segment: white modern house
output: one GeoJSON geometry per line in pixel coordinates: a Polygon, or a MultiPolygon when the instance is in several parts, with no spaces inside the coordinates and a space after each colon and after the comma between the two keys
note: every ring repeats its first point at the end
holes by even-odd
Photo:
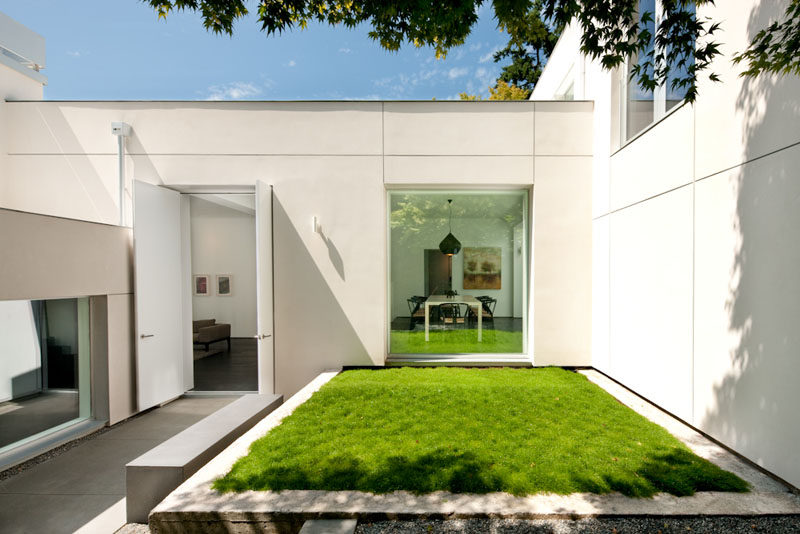
{"type": "MultiPolygon", "coordinates": [[[[112,424],[181,395],[205,381],[193,343],[193,321],[210,318],[230,325],[230,338],[253,340],[253,390],[292,395],[325,368],[398,364],[543,365],[594,367],[796,486],[800,485],[800,415],[798,339],[800,249],[797,244],[800,146],[800,82],[796,78],[741,80],[725,58],[715,68],[725,83],[704,83],[694,106],[662,91],[649,98],[629,90],[624,72],[607,73],[581,56],[574,27],[564,33],[530,102],[43,102],[44,39],[0,14],[0,331],[0,406],[44,422],[44,401],[71,408],[36,431],[0,445],[7,463],[99,425],[112,424]],[[448,326],[429,313],[416,325],[414,299],[440,293],[451,288],[481,337],[458,346],[436,343],[448,326]],[[449,232],[459,240],[459,251],[447,258],[440,244],[449,232]],[[490,312],[472,304],[478,296],[492,301],[490,312]]],[[[702,8],[725,20],[726,51],[742,49],[754,30],[747,22],[776,16],[780,7],[753,6],[757,16],[729,6],[702,8]]]]}

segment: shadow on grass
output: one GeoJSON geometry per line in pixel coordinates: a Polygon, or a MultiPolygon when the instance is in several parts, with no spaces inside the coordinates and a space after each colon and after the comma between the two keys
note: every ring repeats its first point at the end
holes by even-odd
{"type": "Polygon", "coordinates": [[[650,497],[659,492],[669,493],[676,496],[689,496],[699,491],[748,492],[749,488],[747,483],[737,476],[720,468],[688,451],[677,448],[643,462],[636,470],[627,476],[619,475],[601,475],[596,479],[587,478],[580,475],[573,477],[582,492],[598,493],[618,492],[629,497],[650,497]]]}
{"type": "MultiPolygon", "coordinates": [[[[389,456],[378,469],[367,469],[360,460],[344,455],[331,457],[307,468],[275,468],[266,466],[256,473],[231,473],[215,482],[214,488],[220,491],[271,490],[320,490],[335,491],[354,490],[380,494],[403,490],[418,494],[440,491],[480,494],[494,492],[506,492],[521,496],[531,491],[521,491],[513,476],[493,471],[493,463],[470,452],[458,452],[442,448],[412,459],[402,456],[389,456]]],[[[628,476],[600,474],[591,478],[575,472],[570,478],[575,491],[600,494],[618,492],[630,497],[650,497],[659,492],[666,492],[679,496],[691,495],[698,491],[723,491],[744,492],[749,490],[747,484],[736,476],[685,450],[675,449],[643,462],[639,468],[628,476]]],[[[542,492],[553,491],[545,485],[538,490],[542,492]]]]}

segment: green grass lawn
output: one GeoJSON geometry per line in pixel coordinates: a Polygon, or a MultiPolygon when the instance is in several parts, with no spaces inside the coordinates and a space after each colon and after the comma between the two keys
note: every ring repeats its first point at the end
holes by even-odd
{"type": "Polygon", "coordinates": [[[390,353],[395,354],[423,354],[494,353],[522,353],[522,331],[513,332],[490,329],[483,329],[482,342],[477,342],[477,329],[463,329],[459,328],[448,330],[430,330],[429,342],[425,341],[424,331],[410,331],[392,330],[390,334],[390,353]]]}
{"type": "Polygon", "coordinates": [[[706,490],[746,492],[748,488],[743,480],[698,457],[665,430],[643,418],[579,374],[556,368],[526,369],[399,368],[375,371],[365,370],[348,371],[337,376],[264,437],[254,442],[247,456],[237,461],[230,473],[213,484],[220,491],[304,489],[351,490],[379,493],[406,490],[417,494],[443,490],[459,493],[506,492],[517,495],[551,492],[561,494],[577,492],[605,493],[615,491],[631,496],[646,497],[662,491],[683,496],[706,490]]]}

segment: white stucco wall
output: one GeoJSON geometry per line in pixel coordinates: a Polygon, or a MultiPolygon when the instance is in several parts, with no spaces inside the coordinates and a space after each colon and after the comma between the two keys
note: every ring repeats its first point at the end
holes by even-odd
{"type": "MultiPolygon", "coordinates": [[[[728,3],[702,7],[699,15],[723,21],[721,38],[723,57],[712,66],[724,83],[701,80],[697,103],[683,106],[606,159],[596,151],[593,211],[593,365],[793,484],[800,485],[800,458],[796,444],[800,438],[800,419],[796,414],[800,393],[793,384],[800,371],[800,339],[795,333],[800,314],[800,286],[796,283],[800,257],[796,170],[800,165],[800,78],[763,76],[755,80],[741,79],[729,60],[733,52],[744,49],[756,31],[785,9],[786,2],[762,3],[746,7],[728,3]],[[607,182],[602,182],[602,166],[608,165],[607,182]]],[[[614,76],[596,79],[601,91],[611,96],[605,104],[599,96],[596,110],[611,109],[608,125],[614,149],[614,76]]]]}
{"type": "Polygon", "coordinates": [[[532,225],[537,232],[552,236],[553,247],[531,252],[543,273],[552,253],[570,264],[574,277],[553,276],[554,291],[528,295],[526,305],[554,321],[561,317],[572,326],[545,331],[530,348],[547,363],[589,364],[589,314],[574,314],[576,306],[590,307],[591,256],[561,245],[577,232],[587,243],[592,233],[588,200],[583,211],[559,210],[560,205],[573,205],[574,196],[590,198],[592,135],[592,103],[482,102],[21,102],[7,104],[7,115],[16,132],[8,142],[8,162],[0,207],[108,223],[117,222],[116,140],[110,132],[111,121],[131,123],[134,135],[127,141],[127,177],[181,189],[251,190],[257,179],[273,185],[276,377],[282,393],[291,394],[324,369],[341,365],[383,365],[386,354],[386,189],[417,187],[534,188],[539,176],[548,185],[540,195],[533,194],[532,225]],[[314,232],[311,219],[318,217],[322,232],[314,232]],[[535,210],[538,201],[547,202],[550,209],[535,210]]]}

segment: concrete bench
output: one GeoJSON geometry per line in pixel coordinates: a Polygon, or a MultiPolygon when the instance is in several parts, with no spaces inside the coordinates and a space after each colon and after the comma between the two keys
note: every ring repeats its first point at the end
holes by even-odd
{"type": "Polygon", "coordinates": [[[282,395],[247,394],[243,396],[159,445],[126,465],[126,505],[128,523],[147,523],[150,511],[170,493],[199,469],[267,415],[283,403],[282,395]]]}

